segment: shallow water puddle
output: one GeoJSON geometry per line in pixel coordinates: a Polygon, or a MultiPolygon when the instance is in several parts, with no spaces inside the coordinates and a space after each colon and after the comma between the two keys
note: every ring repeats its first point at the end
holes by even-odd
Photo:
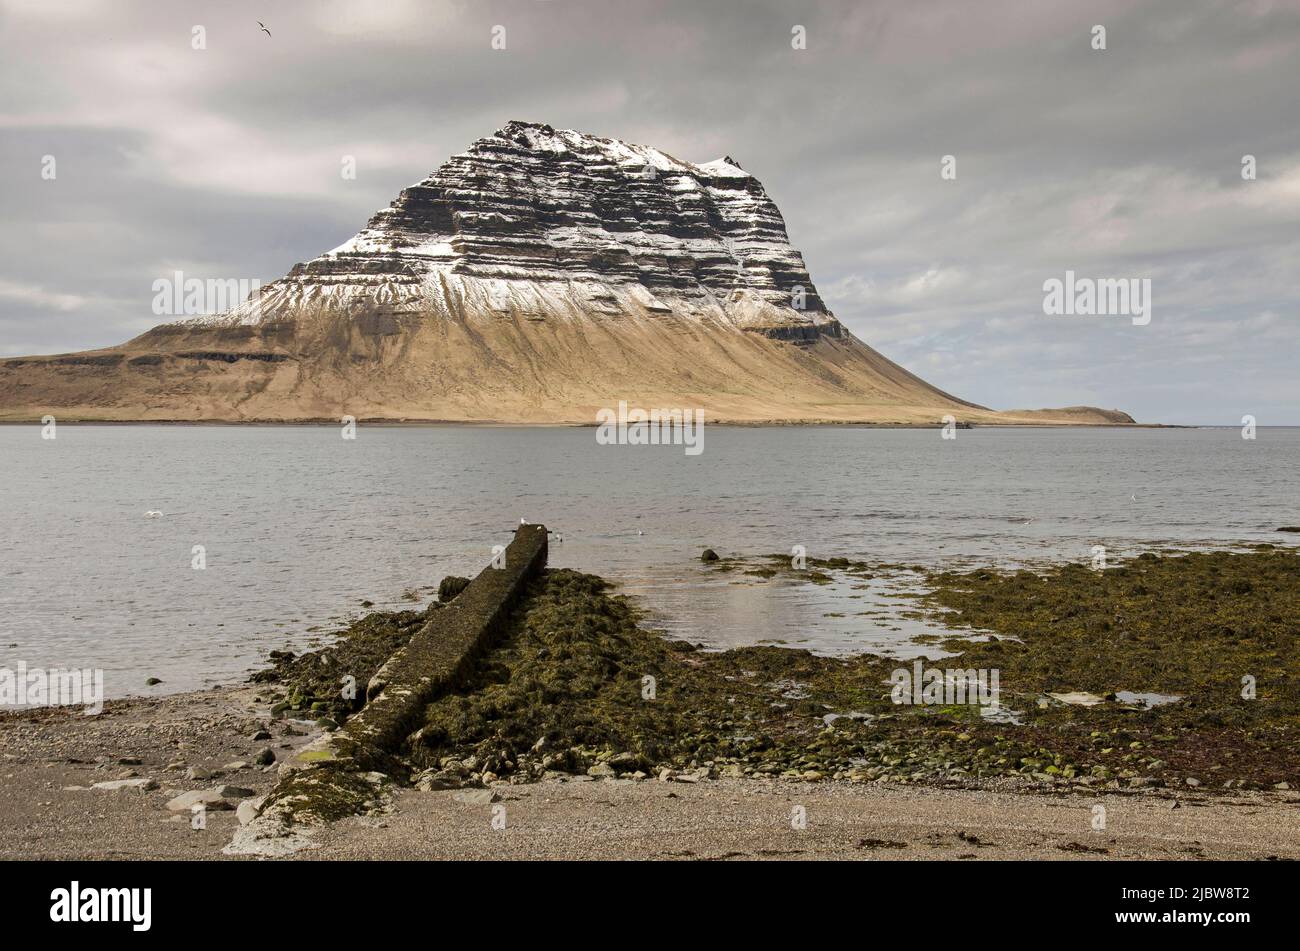
{"type": "Polygon", "coordinates": [[[686,570],[666,568],[652,576],[625,581],[619,590],[638,599],[650,624],[671,638],[688,640],[717,651],[752,645],[799,647],[824,655],[875,654],[905,659],[953,656],[936,645],[946,637],[983,638],[978,632],[950,629],[922,617],[914,599],[925,590],[920,572],[896,568],[872,568],[868,577],[859,571],[825,568],[798,571],[762,558],[729,564],[726,568],[703,566],[686,570]]]}
{"type": "Polygon", "coordinates": [[[1141,705],[1147,707],[1154,707],[1178,702],[1184,697],[1177,695],[1148,692],[1116,691],[1116,698],[1120,703],[1141,705]]]}
{"type": "MultiPolygon", "coordinates": [[[[1128,705],[1149,708],[1177,702],[1184,698],[1178,695],[1149,692],[1116,691],[1113,696],[1115,702],[1128,705]]],[[[1084,691],[1075,691],[1066,693],[1049,693],[1045,696],[1064,704],[1089,707],[1103,704],[1113,697],[1109,694],[1105,697],[1084,691]]]]}

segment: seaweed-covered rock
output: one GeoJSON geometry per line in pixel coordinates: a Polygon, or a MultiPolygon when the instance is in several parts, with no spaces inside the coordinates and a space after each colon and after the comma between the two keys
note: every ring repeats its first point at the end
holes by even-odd
{"type": "Polygon", "coordinates": [[[453,599],[470,584],[470,579],[458,576],[447,576],[441,580],[438,590],[438,599],[440,603],[445,603],[453,599]]]}
{"type": "Polygon", "coordinates": [[[366,685],[389,657],[412,637],[439,605],[433,604],[425,611],[375,612],[357,620],[341,633],[333,644],[320,650],[297,655],[287,651],[272,651],[269,656],[273,666],[251,675],[252,682],[279,684],[285,693],[270,707],[274,715],[293,715],[340,724],[364,704],[366,685]]]}

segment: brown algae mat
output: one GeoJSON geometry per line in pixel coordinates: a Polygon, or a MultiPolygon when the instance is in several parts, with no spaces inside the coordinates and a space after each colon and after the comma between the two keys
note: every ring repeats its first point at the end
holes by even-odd
{"type": "MultiPolygon", "coordinates": [[[[1050,789],[1295,788],[1300,775],[1297,715],[1300,711],[1300,559],[1294,550],[1261,546],[1249,551],[1143,556],[1103,572],[1067,565],[1041,571],[933,573],[921,607],[951,629],[971,628],[945,640],[937,668],[998,670],[1002,709],[1017,722],[986,718],[974,704],[895,705],[889,680],[901,662],[871,655],[833,658],[775,646],[712,652],[665,639],[641,626],[638,609],[599,578],[565,569],[546,571],[532,586],[498,646],[485,655],[466,684],[430,704],[422,724],[393,755],[393,777],[426,788],[478,786],[496,781],[523,782],[568,774],[654,776],[668,769],[681,779],[723,775],[1050,789]],[[1095,695],[1091,707],[1054,699],[1082,692],[1095,695]]],[[[313,710],[331,719],[345,718],[358,702],[336,700],[338,678],[352,672],[362,696],[367,678],[425,616],[413,611],[370,615],[327,649],[299,656],[282,655],[262,680],[277,684],[281,712],[313,710]]],[[[810,565],[813,584],[836,572],[866,573],[864,564],[835,559],[810,565]]]]}

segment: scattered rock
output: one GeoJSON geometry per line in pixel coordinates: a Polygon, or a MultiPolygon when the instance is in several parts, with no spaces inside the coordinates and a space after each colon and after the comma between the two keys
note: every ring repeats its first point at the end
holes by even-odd
{"type": "Polygon", "coordinates": [[[145,682],[147,686],[152,686],[162,684],[163,682],[162,680],[156,677],[148,677],[145,682]]]}
{"type": "Polygon", "coordinates": [[[1101,696],[1084,691],[1075,691],[1066,693],[1048,693],[1047,696],[1067,705],[1092,706],[1105,702],[1101,696]]]}
{"type": "Polygon", "coordinates": [[[124,789],[138,789],[144,791],[149,791],[159,788],[158,783],[151,778],[132,778],[99,782],[94,784],[89,788],[114,791],[124,789]]]}
{"type": "Polygon", "coordinates": [[[446,770],[435,771],[429,770],[421,774],[415,782],[416,788],[424,792],[439,790],[460,788],[464,783],[461,777],[456,773],[446,770]]]}
{"type": "Polygon", "coordinates": [[[250,789],[233,785],[226,784],[219,786],[216,790],[221,798],[230,799],[245,799],[256,795],[255,790],[250,789]]]}
{"type": "Polygon", "coordinates": [[[253,761],[255,765],[264,766],[268,766],[276,762],[276,757],[274,752],[269,748],[262,748],[255,756],[253,761]]]}
{"type": "Polygon", "coordinates": [[[442,579],[438,588],[438,601],[445,603],[453,599],[470,584],[470,579],[458,576],[447,576],[442,579]]]}
{"type": "Polygon", "coordinates": [[[459,790],[451,795],[455,801],[471,805],[487,805],[501,801],[501,795],[492,789],[459,790]]]}
{"type": "Polygon", "coordinates": [[[234,808],[230,802],[221,796],[218,790],[214,789],[190,791],[179,795],[168,801],[165,807],[171,812],[187,812],[197,805],[203,805],[209,810],[229,810],[234,808]]]}
{"type": "Polygon", "coordinates": [[[706,548],[701,555],[701,561],[706,563],[720,561],[718,554],[711,548],[706,548]]]}
{"type": "Polygon", "coordinates": [[[236,810],[236,816],[241,826],[246,825],[259,815],[263,800],[263,796],[256,799],[246,799],[240,802],[236,810]]]}
{"type": "Polygon", "coordinates": [[[635,753],[629,752],[621,752],[611,757],[606,763],[614,770],[619,773],[640,771],[648,765],[643,757],[635,753]]]}

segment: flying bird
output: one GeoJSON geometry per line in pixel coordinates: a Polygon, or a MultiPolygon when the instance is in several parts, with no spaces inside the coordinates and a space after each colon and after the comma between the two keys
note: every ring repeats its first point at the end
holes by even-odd
{"type": "Polygon", "coordinates": [[[266,32],[269,37],[272,36],[271,32],[264,25],[261,21],[257,21],[259,26],[263,32],[266,32]]]}

